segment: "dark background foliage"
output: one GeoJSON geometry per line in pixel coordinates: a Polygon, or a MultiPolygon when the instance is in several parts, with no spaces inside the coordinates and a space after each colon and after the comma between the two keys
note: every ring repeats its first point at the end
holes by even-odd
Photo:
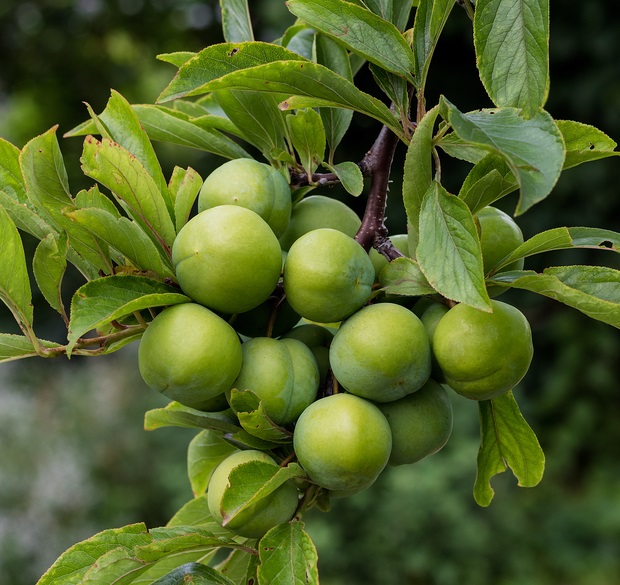
{"type": "MultiPolygon", "coordinates": [[[[388,470],[372,488],[352,498],[335,501],[331,514],[312,513],[306,520],[319,549],[323,584],[510,585],[615,585],[620,574],[620,431],[619,424],[620,337],[617,331],[551,301],[528,294],[508,293],[505,297],[526,312],[534,331],[535,353],[533,368],[515,393],[523,412],[538,435],[549,462],[543,484],[533,489],[518,489],[509,473],[495,479],[496,498],[488,509],[477,508],[472,497],[478,436],[475,404],[455,398],[455,432],[447,447],[437,455],[413,466],[388,470]]],[[[185,472],[185,448],[193,433],[184,429],[142,430],[143,411],[166,402],[145,387],[136,370],[135,346],[99,360],[25,361],[0,366],[0,573],[3,583],[31,585],[64,548],[104,528],[140,521],[159,526],[191,495],[185,472]]],[[[217,3],[188,0],[9,0],[0,4],[0,135],[18,146],[57,123],[59,136],[86,118],[85,101],[101,112],[113,87],[134,103],[153,102],[175,70],[154,58],[158,53],[198,49],[221,40],[217,3]]],[[[607,0],[551,2],[551,88],[547,108],[555,118],[576,120],[597,126],[618,140],[620,131],[620,15],[607,0]]],[[[551,196],[518,220],[526,236],[559,225],[585,225],[620,230],[620,166],[615,158],[572,169],[563,175],[551,196]]],[[[470,27],[463,11],[455,9],[434,58],[428,96],[431,105],[442,92],[463,111],[490,105],[476,74],[470,27]]],[[[281,0],[254,0],[250,4],[259,38],[273,40],[292,19],[281,0]]],[[[156,145],[166,173],[174,164],[193,166],[204,176],[221,161],[192,151],[156,145]]],[[[358,160],[372,143],[377,124],[356,116],[351,138],[338,154],[342,160],[358,160]]],[[[531,259],[527,267],[588,262],[620,267],[617,257],[601,252],[560,253],[531,259]]],[[[399,199],[401,151],[396,160],[387,222],[393,233],[404,230],[404,216],[399,199]]],[[[84,185],[79,169],[80,139],[61,140],[74,192],[84,185]]],[[[61,321],[38,304],[36,314],[41,336],[62,336],[61,321]]],[[[453,163],[447,185],[456,189],[466,169],[453,163]]],[[[2,331],[12,330],[9,312],[1,308],[2,331]]],[[[334,194],[361,211],[361,202],[333,190],[334,194]]],[[[509,197],[501,205],[510,212],[516,201],[509,197]]],[[[359,80],[372,92],[370,79],[362,73],[359,80]]]]}

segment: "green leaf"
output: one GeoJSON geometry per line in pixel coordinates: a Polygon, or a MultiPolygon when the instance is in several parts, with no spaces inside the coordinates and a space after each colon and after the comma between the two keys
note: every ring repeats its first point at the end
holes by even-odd
{"type": "Polygon", "coordinates": [[[407,25],[409,14],[414,3],[410,0],[352,0],[356,5],[364,6],[382,18],[391,22],[400,30],[403,30],[407,25]]]}
{"type": "Polygon", "coordinates": [[[564,163],[564,169],[570,168],[580,164],[613,156],[618,156],[620,153],[615,150],[617,143],[604,133],[593,126],[574,121],[556,120],[557,125],[562,134],[566,147],[566,157],[564,163]]]}
{"type": "Polygon", "coordinates": [[[70,247],[67,257],[82,273],[88,279],[96,278],[100,270],[107,272],[111,271],[109,256],[104,244],[83,228],[72,222],[64,213],[75,207],[75,203],[71,197],[67,175],[54,127],[45,133],[34,138],[25,145],[21,152],[20,163],[30,201],[38,214],[58,232],[66,231],[70,247]]]}
{"type": "Polygon", "coordinates": [[[28,329],[32,327],[33,317],[32,295],[23,244],[20,236],[15,225],[4,208],[0,206],[0,265],[2,269],[0,273],[0,300],[6,304],[22,328],[28,329]]]}
{"type": "Polygon", "coordinates": [[[155,182],[148,171],[136,157],[119,144],[106,138],[100,141],[89,135],[84,142],[83,154],[81,159],[83,173],[109,188],[127,212],[144,230],[161,249],[162,253],[168,255],[176,234],[173,222],[167,204],[155,182]]]}
{"type": "Polygon", "coordinates": [[[480,77],[490,98],[496,106],[522,108],[524,117],[530,118],[536,115],[546,102],[549,89],[549,0],[477,0],[474,21],[474,43],[480,77]]]}
{"type": "Polygon", "coordinates": [[[344,189],[350,194],[356,197],[362,194],[364,186],[364,178],[358,164],[351,162],[344,162],[334,165],[324,165],[336,174],[344,189]]]}
{"type": "Polygon", "coordinates": [[[608,267],[586,266],[561,266],[547,268],[541,273],[536,273],[532,271],[519,271],[499,273],[489,280],[489,284],[497,284],[527,290],[551,298],[576,309],[590,317],[620,329],[620,271],[608,267]]]}
{"type": "Polygon", "coordinates": [[[257,555],[250,555],[241,550],[233,550],[227,558],[214,567],[221,573],[229,578],[238,585],[251,585],[258,582],[256,574],[259,561],[257,555]]]}
{"type": "Polygon", "coordinates": [[[294,114],[289,114],[286,119],[290,132],[291,141],[299,157],[302,166],[310,178],[314,172],[322,161],[325,153],[326,143],[326,136],[321,116],[314,110],[309,108],[297,110],[294,114]]]}
{"type": "Polygon", "coordinates": [[[151,140],[165,142],[198,149],[207,152],[230,159],[250,157],[246,150],[230,138],[220,132],[220,125],[228,130],[227,126],[219,116],[208,115],[200,119],[193,119],[186,113],[162,106],[150,105],[134,105],[133,108],[151,140]]]}
{"type": "Polygon", "coordinates": [[[67,214],[72,220],[83,226],[120,253],[139,270],[150,271],[162,278],[176,278],[170,258],[162,254],[161,251],[138,223],[125,217],[116,217],[105,210],[93,208],[77,209],[67,214]]]}
{"type": "MultiPolygon", "coordinates": [[[[27,337],[19,335],[0,333],[0,362],[6,362],[29,357],[34,357],[39,355],[31,342],[27,337]]],[[[54,348],[61,347],[58,343],[38,339],[38,341],[44,348],[54,348]]]]}
{"type": "Polygon", "coordinates": [[[498,270],[516,260],[537,254],[557,250],[575,248],[587,248],[620,252],[620,233],[604,229],[584,227],[558,227],[537,234],[523,243],[497,265],[496,269],[498,270]]]}
{"type": "Polygon", "coordinates": [[[242,463],[232,469],[229,475],[229,482],[223,494],[220,504],[224,527],[245,510],[272,493],[290,479],[306,477],[305,472],[298,464],[292,463],[283,468],[272,463],[257,460],[242,463]]]}
{"type": "Polygon", "coordinates": [[[133,551],[123,547],[118,547],[100,556],[86,572],[80,582],[80,585],[101,585],[109,583],[113,583],[116,585],[128,585],[134,582],[136,578],[146,571],[150,567],[134,557],[133,551]]]}
{"type": "Polygon", "coordinates": [[[529,119],[523,118],[517,109],[508,108],[481,110],[466,114],[462,114],[448,101],[442,98],[442,115],[451,125],[458,136],[464,141],[481,147],[504,158],[517,181],[521,192],[516,212],[517,216],[545,198],[552,190],[563,168],[565,149],[562,136],[554,121],[548,113],[541,111],[529,119]]]}
{"type": "Polygon", "coordinates": [[[163,577],[152,583],[152,585],[187,585],[191,584],[200,585],[235,585],[235,583],[212,568],[208,566],[198,563],[188,563],[175,569],[163,577]]]}
{"type": "Polygon", "coordinates": [[[290,11],[316,29],[341,43],[351,51],[382,68],[413,82],[412,73],[415,65],[413,53],[399,30],[392,24],[366,9],[342,0],[290,0],[286,3],[290,11]]]}
{"type": "Polygon", "coordinates": [[[409,104],[408,84],[404,79],[373,64],[370,64],[369,68],[377,84],[394,105],[395,109],[403,120],[408,118],[409,104]]]}
{"type": "Polygon", "coordinates": [[[138,523],[115,529],[104,530],[90,538],[75,545],[62,554],[35,585],[77,585],[82,582],[82,578],[90,567],[101,557],[110,551],[119,548],[130,550],[136,545],[149,543],[152,539],[143,523],[138,523]]]}
{"type": "Polygon", "coordinates": [[[67,241],[66,234],[59,236],[51,233],[40,242],[35,251],[33,259],[33,271],[39,289],[49,305],[68,321],[62,299],[61,292],[61,284],[66,268],[67,241]]]}
{"type": "Polygon", "coordinates": [[[306,61],[290,60],[261,65],[234,72],[199,86],[193,93],[197,94],[228,89],[248,90],[293,96],[280,105],[280,109],[294,109],[306,107],[318,107],[322,106],[347,108],[377,119],[395,132],[400,138],[404,137],[404,133],[397,119],[381,101],[361,91],[352,83],[323,66],[306,61]]]}
{"type": "Polygon", "coordinates": [[[477,162],[468,174],[460,189],[459,196],[469,207],[474,215],[482,209],[517,189],[518,187],[513,174],[505,160],[497,154],[489,154],[477,162]]]}
{"type": "Polygon", "coordinates": [[[152,178],[168,208],[172,211],[171,203],[167,188],[166,181],[156,154],[148,136],[139,119],[136,111],[122,95],[116,91],[112,90],[111,95],[103,112],[96,116],[91,112],[102,136],[115,142],[136,157],[152,178]]]}
{"type": "Polygon", "coordinates": [[[190,167],[183,169],[175,166],[169,184],[169,190],[174,201],[175,214],[175,227],[178,232],[187,223],[194,204],[202,186],[203,181],[199,174],[195,170],[190,167]]]}
{"type": "MultiPolygon", "coordinates": [[[[409,224],[413,227],[413,234],[418,234],[420,209],[425,195],[433,183],[433,135],[435,123],[439,112],[438,105],[429,111],[418,124],[408,147],[403,170],[403,200],[409,224]]],[[[412,237],[410,243],[410,255],[414,256],[417,245],[417,237],[412,237]]]]}
{"type": "Polygon", "coordinates": [[[192,491],[195,496],[205,493],[211,476],[215,468],[229,455],[233,453],[236,449],[223,439],[221,434],[210,429],[206,429],[197,434],[192,440],[188,447],[188,474],[192,491]]]}
{"type": "Polygon", "coordinates": [[[295,584],[318,585],[319,579],[317,564],[318,558],[317,552],[313,542],[304,529],[304,524],[299,521],[291,521],[291,522],[274,527],[262,538],[259,544],[259,550],[260,564],[258,570],[258,585],[288,585],[295,584]]]}
{"type": "Polygon", "coordinates": [[[209,413],[190,408],[176,402],[172,402],[165,407],[150,410],[145,413],[145,419],[144,426],[145,430],[150,431],[165,427],[172,426],[187,428],[212,429],[228,433],[235,433],[241,430],[232,418],[222,413],[209,413]]]}
{"type": "Polygon", "coordinates": [[[415,13],[413,32],[414,41],[413,46],[415,58],[414,67],[416,86],[423,95],[430,64],[437,43],[455,2],[454,0],[420,0],[415,13]]]}
{"type": "Polygon", "coordinates": [[[467,205],[455,196],[448,194],[441,185],[434,183],[425,196],[420,210],[419,231],[419,243],[417,249],[417,258],[420,268],[433,288],[445,297],[487,312],[492,311],[484,280],[482,256],[480,242],[473,217],[467,205]]]}
{"type": "Polygon", "coordinates": [[[209,82],[238,71],[277,61],[295,60],[307,62],[303,57],[282,47],[268,43],[260,42],[250,42],[248,43],[225,43],[212,45],[204,49],[183,64],[179,69],[176,76],[158,98],[157,102],[164,102],[184,97],[204,94],[210,91],[204,88],[209,82]]]}
{"type": "Polygon", "coordinates": [[[254,37],[247,0],[220,0],[220,4],[222,20],[222,28],[225,40],[228,42],[234,42],[253,41],[254,37]]]}
{"type": "Polygon", "coordinates": [[[162,54],[157,55],[157,59],[163,62],[170,63],[178,68],[197,54],[198,53],[187,51],[178,51],[178,52],[162,54]]]}
{"type": "Polygon", "coordinates": [[[0,203],[10,215],[17,228],[30,234],[39,239],[46,237],[54,229],[41,218],[28,198],[26,191],[26,186],[22,174],[19,162],[20,150],[4,139],[0,138],[0,203]]]}
{"type": "Polygon", "coordinates": [[[110,322],[144,309],[172,305],[191,301],[188,297],[179,293],[177,288],[146,277],[129,275],[113,275],[88,282],[78,289],[73,296],[71,304],[71,317],[69,326],[67,352],[68,357],[79,338],[86,333],[110,322]]]}
{"type": "Polygon", "coordinates": [[[492,399],[479,402],[481,433],[481,442],[477,460],[478,470],[474,488],[474,497],[479,506],[488,506],[493,498],[494,492],[490,485],[490,479],[495,475],[511,468],[521,487],[533,487],[539,483],[544,473],[545,461],[544,454],[534,433],[523,417],[511,391],[492,399]]]}
{"type": "Polygon", "coordinates": [[[207,493],[190,500],[179,509],[173,516],[167,524],[168,527],[183,526],[181,525],[201,526],[205,528],[214,535],[225,536],[230,535],[230,531],[223,528],[213,518],[209,510],[207,493]]]}
{"type": "MultiPolygon", "coordinates": [[[[353,76],[348,52],[344,47],[332,39],[322,34],[317,34],[315,38],[316,62],[323,65],[340,76],[352,82],[353,76]]],[[[323,121],[327,143],[330,149],[329,161],[332,161],[336,149],[345,135],[351,123],[353,111],[339,108],[319,108],[319,113],[323,121]]]]}
{"type": "Polygon", "coordinates": [[[267,414],[261,401],[256,394],[249,390],[240,390],[233,388],[229,399],[230,405],[236,415],[242,427],[249,433],[254,436],[267,441],[275,443],[290,443],[292,439],[292,433],[274,423],[267,414]]]}
{"type": "Polygon", "coordinates": [[[249,91],[224,90],[217,92],[214,96],[217,103],[239,130],[244,139],[258,148],[266,158],[270,159],[270,153],[274,150],[282,150],[286,148],[285,136],[287,131],[284,115],[278,106],[279,101],[276,96],[249,91]]]}
{"type": "Polygon", "coordinates": [[[387,294],[391,294],[409,296],[419,296],[435,294],[436,290],[431,287],[416,261],[410,258],[400,257],[391,261],[383,268],[379,274],[379,280],[383,291],[387,294]]]}

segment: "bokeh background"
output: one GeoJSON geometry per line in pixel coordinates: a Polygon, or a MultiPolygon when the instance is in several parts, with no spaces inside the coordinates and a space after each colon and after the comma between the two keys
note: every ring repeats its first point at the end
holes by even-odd
{"type": "MultiPolygon", "coordinates": [[[[533,367],[514,394],[547,454],[547,470],[540,487],[519,489],[508,472],[493,480],[496,496],[489,509],[478,508],[471,497],[479,437],[476,405],[454,397],[455,431],[444,451],[413,466],[390,469],[367,492],[335,502],[331,514],[311,513],[306,521],[318,547],[322,582],[326,585],[618,585],[620,576],[620,333],[551,301],[533,295],[508,293],[505,298],[520,307],[532,322],[536,352],[533,367]]],[[[186,475],[186,447],[194,432],[183,429],[142,430],[144,411],[166,403],[138,378],[135,345],[97,360],[21,361],[0,365],[0,582],[15,585],[31,585],[65,548],[105,528],[144,520],[149,526],[163,525],[191,495],[186,475]]],[[[101,112],[113,87],[134,103],[152,103],[175,71],[154,58],[159,53],[198,49],[221,40],[217,2],[192,0],[6,0],[0,4],[0,136],[19,146],[58,123],[60,136],[87,117],[84,101],[101,112]]],[[[620,14],[608,0],[551,0],[551,88],[547,108],[553,116],[593,124],[620,140],[620,14]]],[[[559,225],[584,225],[620,230],[620,161],[610,158],[565,172],[552,195],[518,220],[526,236],[559,225]]],[[[436,53],[429,88],[429,104],[442,92],[463,111],[490,105],[476,76],[470,26],[463,12],[456,7],[436,53]]],[[[256,33],[261,40],[275,39],[292,19],[281,0],[251,0],[256,33]]],[[[176,164],[193,166],[204,176],[221,161],[194,151],[156,145],[166,173],[176,164]]],[[[530,260],[528,267],[587,262],[620,267],[616,254],[581,252],[561,252],[530,260]]],[[[340,160],[359,160],[377,131],[376,123],[355,117],[352,137],[339,153],[340,160]]],[[[74,193],[85,184],[79,169],[80,139],[60,139],[74,193]]],[[[62,322],[36,297],[37,330],[42,337],[62,340],[62,322]]],[[[404,229],[404,215],[398,201],[401,177],[394,173],[387,225],[395,233],[404,229]]],[[[0,308],[1,331],[16,331],[7,309],[0,308]]],[[[464,170],[455,164],[448,181],[456,190],[464,170]]],[[[361,212],[359,200],[333,193],[361,212]]],[[[515,208],[511,196],[501,203],[508,212],[515,208]]],[[[67,275],[67,295],[75,284],[75,275],[67,275]]],[[[25,237],[28,251],[35,244],[25,237]]]]}

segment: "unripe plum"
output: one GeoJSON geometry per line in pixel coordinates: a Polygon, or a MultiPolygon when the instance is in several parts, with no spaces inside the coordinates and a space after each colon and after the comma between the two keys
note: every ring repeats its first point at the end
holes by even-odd
{"type": "Polygon", "coordinates": [[[218,205],[236,205],[250,209],[263,218],[272,229],[277,237],[281,236],[289,224],[292,206],[291,192],[286,179],[272,166],[247,158],[239,158],[227,162],[218,167],[205,179],[198,198],[198,211],[200,212],[218,205]]]}
{"type": "MultiPolygon", "coordinates": [[[[270,529],[279,524],[289,521],[294,515],[298,505],[298,492],[293,482],[289,480],[274,491],[242,511],[232,520],[226,524],[227,528],[239,535],[248,538],[260,538],[270,529]]],[[[208,506],[212,516],[220,525],[224,522],[221,506],[222,499],[227,488],[231,487],[229,477],[233,469],[246,462],[260,461],[270,463],[276,466],[275,461],[267,454],[261,451],[253,450],[236,451],[224,460],[214,471],[209,482],[207,497],[208,506]]]]}
{"type": "Polygon", "coordinates": [[[438,364],[444,375],[446,383],[458,393],[468,398],[479,400],[489,399],[504,393],[514,387],[527,374],[533,355],[533,346],[530,326],[526,318],[517,308],[497,300],[491,300],[493,312],[490,313],[461,304],[452,307],[438,323],[433,336],[432,349],[438,364]]]}
{"type": "Polygon", "coordinates": [[[389,461],[390,465],[395,466],[414,463],[429,455],[436,453],[446,444],[451,434],[453,422],[453,413],[452,406],[448,393],[442,385],[430,378],[423,387],[414,393],[392,402],[377,405],[389,422],[392,433],[392,449],[389,461]]]}
{"type": "MultiPolygon", "coordinates": [[[[523,243],[524,239],[521,230],[512,217],[497,208],[489,206],[479,211],[477,215],[480,226],[480,236],[483,259],[484,273],[487,274],[497,263],[523,243]]],[[[501,271],[516,270],[523,270],[524,260],[520,259],[501,269],[501,271]]]]}
{"type": "Polygon", "coordinates": [[[242,366],[238,376],[231,386],[239,390],[251,390],[260,398],[266,413],[276,424],[285,425],[294,422],[308,405],[316,398],[319,382],[319,372],[317,363],[310,349],[300,341],[295,339],[284,339],[280,340],[264,337],[256,337],[242,344],[242,366]]]}
{"type": "Polygon", "coordinates": [[[195,303],[184,303],[167,308],[154,318],[141,338],[138,354],[139,371],[148,386],[169,398],[192,408],[210,410],[219,396],[228,389],[240,371],[242,355],[241,344],[237,335],[229,324],[207,308],[195,303]]]}
{"type": "Polygon", "coordinates": [[[290,338],[297,339],[301,341],[311,349],[319,368],[321,382],[325,380],[330,366],[329,361],[329,347],[334,335],[328,328],[316,324],[308,323],[304,323],[295,327],[282,336],[284,338],[290,338]]]}
{"type": "MultiPolygon", "coordinates": [[[[377,277],[382,269],[389,263],[388,259],[374,248],[370,248],[369,255],[373,264],[377,277]]],[[[408,238],[407,234],[396,234],[390,236],[390,240],[396,249],[406,256],[408,256],[408,238]]]]}
{"type": "Polygon", "coordinates": [[[330,363],[335,377],[346,390],[355,395],[378,402],[390,402],[416,391],[429,379],[431,368],[431,351],[427,334],[421,320],[409,310],[399,305],[385,302],[366,306],[358,311],[344,322],[336,333],[330,347],[330,363]]]}
{"type": "Polygon", "coordinates": [[[173,244],[172,255],[177,277],[182,290],[195,301],[217,311],[230,314],[248,311],[266,301],[273,291],[280,277],[282,258],[280,246],[272,230],[261,217],[249,209],[232,205],[221,205],[204,211],[192,218],[179,232],[173,244]]]}
{"type": "Polygon", "coordinates": [[[284,274],[284,290],[293,309],[308,320],[323,323],[337,322],[347,317],[360,308],[370,297],[375,275],[372,263],[367,253],[354,239],[339,231],[327,227],[309,232],[297,240],[290,249],[285,263],[284,274]]]}
{"type": "Polygon", "coordinates": [[[322,398],[310,405],[302,414],[298,420],[294,432],[294,449],[299,462],[313,482],[329,490],[354,493],[370,486],[385,467],[388,461],[392,446],[392,437],[389,423],[375,404],[351,394],[341,393],[322,398]]]}
{"type": "Polygon", "coordinates": [[[361,225],[361,219],[353,210],[340,200],[321,195],[311,195],[301,200],[293,206],[290,223],[286,231],[280,238],[280,243],[283,250],[289,250],[293,243],[303,235],[313,230],[321,228],[330,228],[339,230],[353,238],[361,225]]]}

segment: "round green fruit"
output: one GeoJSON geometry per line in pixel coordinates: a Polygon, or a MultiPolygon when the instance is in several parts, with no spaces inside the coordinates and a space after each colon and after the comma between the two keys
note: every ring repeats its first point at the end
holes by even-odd
{"type": "Polygon", "coordinates": [[[358,311],[344,322],[335,335],[330,347],[330,362],[334,376],[349,393],[377,402],[390,402],[416,391],[428,380],[431,370],[431,351],[427,334],[421,320],[409,310],[399,305],[386,302],[366,306],[358,311]]]}
{"type": "Polygon", "coordinates": [[[321,228],[330,228],[339,230],[353,238],[361,225],[361,220],[357,214],[343,202],[330,197],[319,195],[313,195],[304,198],[293,206],[291,217],[287,230],[280,238],[280,243],[283,250],[289,250],[293,243],[303,235],[313,230],[321,228]]]}
{"type": "Polygon", "coordinates": [[[237,335],[229,324],[207,308],[194,303],[184,303],[167,308],[154,318],[141,338],[138,354],[139,371],[148,386],[169,398],[190,407],[209,411],[219,396],[228,389],[240,371],[242,356],[241,344],[237,335]]]}
{"type": "Polygon", "coordinates": [[[490,399],[511,389],[527,374],[533,355],[533,346],[530,326],[526,318],[517,308],[497,300],[491,300],[493,312],[488,313],[460,303],[449,310],[436,326],[432,342],[433,353],[448,385],[458,393],[468,398],[479,400],[490,399]]]}
{"type": "MultiPolygon", "coordinates": [[[[226,524],[226,528],[239,535],[248,538],[260,538],[269,530],[279,524],[287,522],[294,516],[299,501],[297,489],[292,481],[287,481],[273,492],[261,499],[244,510],[226,524]]],[[[264,452],[254,450],[236,451],[226,458],[214,471],[209,482],[207,497],[208,506],[212,516],[219,524],[224,525],[224,520],[222,512],[222,501],[225,492],[228,488],[235,489],[236,483],[230,480],[231,471],[241,465],[250,462],[262,462],[277,466],[274,460],[264,452]]]]}
{"type": "Polygon", "coordinates": [[[280,246],[272,230],[258,214],[246,208],[232,205],[222,205],[203,211],[190,220],[179,232],[172,246],[172,257],[178,280],[183,292],[199,303],[216,311],[232,314],[248,311],[266,301],[273,291],[280,277],[282,258],[280,246]]]}
{"type": "Polygon", "coordinates": [[[395,466],[414,463],[440,450],[447,442],[452,432],[453,420],[453,413],[452,406],[448,393],[443,386],[430,378],[425,385],[416,392],[393,402],[377,405],[387,419],[392,432],[392,449],[389,461],[390,465],[395,466]]]}
{"type": "Polygon", "coordinates": [[[330,330],[325,327],[316,324],[304,323],[295,327],[282,336],[282,338],[290,338],[297,339],[301,341],[311,349],[319,368],[320,378],[320,382],[324,381],[329,370],[329,347],[334,335],[330,330]]]}
{"type": "Polygon", "coordinates": [[[329,490],[355,492],[370,487],[387,464],[391,452],[392,440],[391,430],[386,418],[375,404],[351,394],[340,393],[317,400],[304,411],[297,422],[294,433],[294,449],[299,462],[313,482],[329,490]]]}
{"type": "MultiPolygon", "coordinates": [[[[376,276],[378,277],[381,270],[389,263],[388,259],[374,248],[370,248],[369,255],[375,269],[376,276]]],[[[408,238],[407,234],[397,234],[390,236],[390,240],[395,248],[407,257],[408,255],[408,238]]]]}
{"type": "MultiPolygon", "coordinates": [[[[488,273],[504,258],[524,242],[523,235],[519,227],[509,215],[499,209],[488,206],[478,212],[477,216],[480,226],[480,237],[482,250],[484,273],[488,273]]],[[[519,259],[502,268],[501,271],[516,270],[522,270],[524,265],[524,259],[519,259]]]]}
{"type": "Polygon", "coordinates": [[[198,199],[198,212],[220,205],[237,205],[252,210],[264,219],[278,237],[282,235],[289,224],[292,206],[291,192],[286,179],[272,166],[247,158],[240,158],[226,162],[212,172],[203,183],[198,199]]]}
{"type": "MultiPolygon", "coordinates": [[[[449,310],[449,307],[445,304],[433,301],[421,314],[420,319],[426,330],[431,346],[435,330],[438,323],[449,310]]],[[[434,353],[431,356],[431,377],[440,382],[444,382],[444,377],[442,372],[438,365],[434,353]]]]}
{"type": "Polygon", "coordinates": [[[284,290],[293,309],[306,319],[320,323],[328,323],[340,321],[358,310],[370,297],[375,276],[372,263],[367,253],[354,239],[339,231],[328,228],[322,228],[307,233],[295,242],[288,253],[284,270],[284,290]]]}
{"type": "Polygon", "coordinates": [[[286,425],[295,421],[306,407],[314,401],[318,390],[319,380],[319,369],[311,350],[299,340],[293,339],[278,340],[265,337],[258,337],[246,341],[242,346],[242,366],[238,376],[232,386],[238,390],[250,390],[256,394],[261,401],[267,415],[277,424],[286,425]]]}

